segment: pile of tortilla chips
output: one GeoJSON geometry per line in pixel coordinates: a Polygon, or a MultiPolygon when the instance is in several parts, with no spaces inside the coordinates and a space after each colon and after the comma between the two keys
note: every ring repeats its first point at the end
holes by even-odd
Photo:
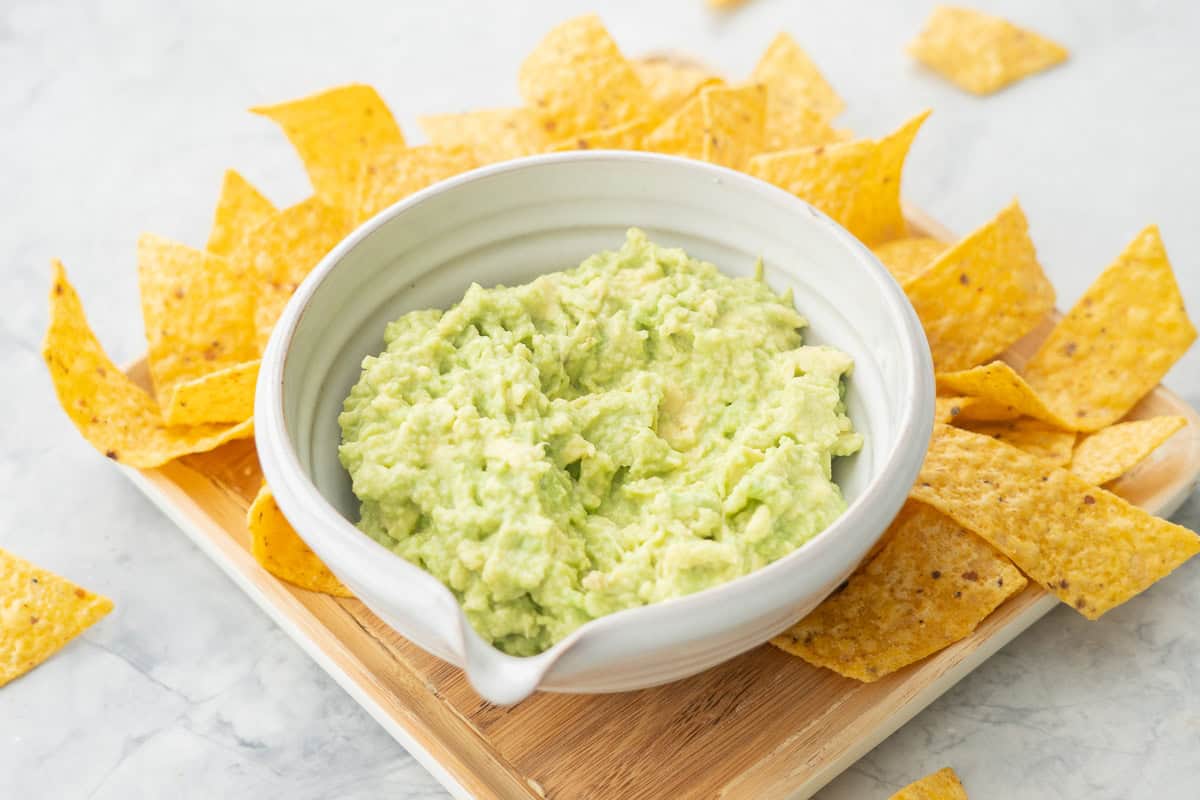
{"type": "MultiPolygon", "coordinates": [[[[1051,317],[1056,296],[1037,258],[1023,211],[1015,201],[956,243],[909,231],[899,199],[905,157],[930,112],[921,111],[881,138],[858,137],[834,125],[845,104],[799,45],[785,33],[771,42],[747,80],[730,82],[699,64],[661,57],[628,60],[595,16],[570,20],[549,32],[518,70],[523,106],[420,117],[428,143],[411,146],[375,90],[357,84],[254,110],[283,127],[310,176],[314,194],[291,208],[278,209],[235,172],[227,173],[210,237],[203,251],[147,234],[137,248],[153,392],[135,384],[110,362],[86,325],[79,299],[57,265],[45,353],[61,402],[86,438],[110,458],[135,467],[151,467],[250,434],[254,375],[265,341],[292,291],[319,260],[358,223],[418,190],[476,166],[537,153],[595,148],[653,151],[707,161],[755,175],[803,198],[836,219],[871,247],[904,288],[927,333],[939,380],[938,422],[926,463],[909,502],[875,550],[842,588],[774,643],[812,663],[864,681],[875,680],[966,637],[1005,600],[1034,580],[1092,619],[1141,591],[1200,549],[1196,535],[1135,508],[1102,486],[1129,471],[1187,422],[1175,417],[1122,421],[1195,339],[1156,228],[1148,228],[1117,258],[1025,364],[1011,357],[1012,346],[1051,317]]],[[[293,531],[264,487],[248,518],[255,556],[272,573],[301,587],[343,596],[347,591],[293,531]]],[[[942,15],[917,51],[930,62],[935,42],[953,40],[946,27],[973,21],[942,15]]],[[[1018,74],[1015,67],[982,81],[959,71],[962,84],[984,90],[1018,74]]],[[[1013,31],[992,27],[981,32],[1005,45],[1013,31]]],[[[958,53],[953,68],[969,68],[970,55],[958,53]]]]}

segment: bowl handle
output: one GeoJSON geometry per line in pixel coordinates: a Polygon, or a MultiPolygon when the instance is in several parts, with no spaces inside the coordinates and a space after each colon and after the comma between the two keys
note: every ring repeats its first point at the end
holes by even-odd
{"type": "Polygon", "coordinates": [[[532,694],[547,671],[560,654],[556,652],[530,657],[516,657],[505,654],[484,641],[464,619],[462,624],[465,659],[465,670],[470,683],[484,700],[497,705],[514,705],[532,694]]]}

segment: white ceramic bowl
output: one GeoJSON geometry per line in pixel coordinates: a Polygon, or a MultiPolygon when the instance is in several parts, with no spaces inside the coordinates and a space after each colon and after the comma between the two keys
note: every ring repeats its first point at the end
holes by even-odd
{"type": "Polygon", "coordinates": [[[763,643],[808,612],[851,572],[899,509],[919,469],[932,428],[934,387],[928,346],[915,315],[896,283],[864,246],[824,215],[786,192],[745,175],[699,162],[647,154],[595,151],[533,157],[480,169],[422,191],[373,218],[332,251],[297,290],[270,339],[260,374],[255,410],[258,457],[282,510],[308,544],[375,614],[422,648],[465,669],[482,698],[502,705],[517,702],[535,690],[606,692],[641,688],[686,677],[763,643]],[[452,595],[434,577],[383,548],[353,527],[359,506],[337,457],[340,405],[359,376],[362,357],[381,351],[385,323],[412,309],[452,306],[471,283],[516,285],[548,272],[571,267],[595,251],[618,248],[630,226],[642,227],[655,243],[680,247],[734,275],[749,274],[761,255],[767,280],[777,290],[794,287],[797,308],[810,322],[805,341],[835,345],[853,356],[856,366],[848,390],[849,413],[866,442],[859,455],[838,461],[835,476],[850,503],[846,513],[803,547],[754,574],[684,598],[621,612],[588,623],[540,656],[521,658],[504,655],[475,634],[452,595]]]}

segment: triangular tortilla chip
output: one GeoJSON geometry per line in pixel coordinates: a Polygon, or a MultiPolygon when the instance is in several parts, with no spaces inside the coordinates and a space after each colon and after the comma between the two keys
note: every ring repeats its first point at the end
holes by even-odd
{"type": "Polygon", "coordinates": [[[1064,418],[1047,406],[1043,400],[1011,366],[1003,362],[996,361],[964,370],[937,374],[938,389],[988,401],[1014,410],[1021,414],[1029,416],[1065,430],[1078,430],[1073,421],[1064,418]]]}
{"type": "Polygon", "coordinates": [[[1020,28],[1003,19],[970,9],[938,6],[933,11],[923,30],[908,47],[908,53],[964,90],[980,95],[990,94],[1012,83],[1065,61],[1069,53],[1064,47],[1027,29],[1020,28]]]}
{"type": "Polygon", "coordinates": [[[0,687],[38,666],[79,634],[111,611],[114,605],[108,598],[92,593],[57,575],[43,569],[0,549],[0,687]]]}
{"type": "Polygon", "coordinates": [[[523,107],[420,116],[418,123],[432,144],[444,148],[467,148],[474,153],[480,165],[514,159],[542,152],[550,145],[550,139],[540,119],[530,110],[523,107]]]}
{"type": "Polygon", "coordinates": [[[595,149],[640,150],[647,135],[657,124],[656,117],[637,120],[611,129],[583,133],[564,141],[558,142],[547,149],[551,152],[595,149]]]}
{"type": "Polygon", "coordinates": [[[880,140],[862,140],[760,155],[750,159],[747,170],[750,174],[772,183],[811,203],[869,245],[904,235],[906,226],[900,203],[900,182],[904,159],[918,129],[928,115],[927,110],[911,119],[890,135],[880,140]]]}
{"type": "Polygon", "coordinates": [[[687,101],[646,136],[642,145],[645,150],[699,160],[702,159],[704,150],[704,114],[700,95],[703,90],[687,101]]]}
{"type": "Polygon", "coordinates": [[[898,282],[903,283],[915,278],[931,266],[935,259],[948,249],[950,245],[935,238],[923,236],[916,236],[899,239],[874,247],[873,252],[898,282]]]}
{"type": "Polygon", "coordinates": [[[1161,416],[1115,424],[1083,438],[1075,448],[1069,469],[1084,480],[1099,486],[1120,477],[1142,461],[1176,432],[1187,425],[1187,419],[1180,416],[1161,416]]]}
{"type": "Polygon", "coordinates": [[[296,533],[279,508],[269,488],[263,485],[248,511],[247,523],[252,536],[252,552],[257,561],[275,576],[304,589],[342,597],[353,596],[350,592],[296,533]]]}
{"type": "Polygon", "coordinates": [[[361,183],[361,191],[355,206],[357,222],[361,222],[410,195],[435,183],[478,167],[478,160],[471,150],[464,148],[449,148],[427,145],[416,147],[381,151],[373,156],[366,166],[361,183]]]}
{"type": "Polygon", "coordinates": [[[937,425],[911,497],[936,507],[964,527],[976,533],[1014,561],[1021,570],[1091,620],[1140,593],[1200,551],[1200,536],[1182,527],[1162,520],[1064,469],[1052,469],[1036,457],[992,439],[946,425],[937,425]]]}
{"type": "Polygon", "coordinates": [[[197,379],[177,384],[163,406],[166,422],[171,425],[193,425],[212,422],[239,422],[249,419],[253,413],[256,382],[261,362],[256,359],[207,374],[197,379]]]}
{"type": "Polygon", "coordinates": [[[852,575],[845,587],[835,592],[792,628],[771,641],[775,645],[814,664],[864,682],[872,682],[925,657],[969,635],[997,606],[1026,585],[1026,580],[1012,563],[982,540],[931,507],[911,502],[884,536],[886,542],[877,555],[852,575]]]}
{"type": "Polygon", "coordinates": [[[242,176],[236,170],[228,169],[225,174],[206,249],[210,253],[225,257],[230,256],[250,232],[264,222],[277,211],[276,207],[242,176]]]}
{"type": "Polygon", "coordinates": [[[206,374],[236,366],[257,357],[253,307],[254,277],[244,266],[213,254],[197,250],[155,235],[145,234],[139,238],[137,249],[138,275],[145,332],[149,347],[148,353],[149,369],[157,398],[166,403],[177,385],[200,378],[206,374]]]}
{"type": "Polygon", "coordinates": [[[959,421],[959,426],[972,432],[987,436],[1036,456],[1049,465],[1056,467],[1065,466],[1071,462],[1077,436],[1076,432],[1064,430],[1036,419],[1022,418],[1016,420],[983,422],[971,421],[959,421]]]}
{"type": "Polygon", "coordinates": [[[635,72],[658,110],[657,118],[664,118],[674,112],[704,87],[723,84],[722,79],[702,66],[663,56],[647,56],[631,61],[635,72]]]}
{"type": "Polygon", "coordinates": [[[1055,292],[1039,263],[1024,214],[1016,202],[944,253],[927,270],[903,286],[921,321],[932,351],[935,369],[942,373],[964,370],[996,357],[1032,329],[1053,309],[1055,292]]]}
{"type": "Polygon", "coordinates": [[[382,149],[404,147],[404,137],[387,106],[372,86],[352,84],[327,90],[311,96],[273,105],[253,107],[252,112],[272,119],[282,128],[302,160],[316,195],[328,205],[349,209],[359,193],[357,184],[367,162],[382,149]]]}
{"type": "Polygon", "coordinates": [[[1024,369],[1025,380],[1048,405],[1083,431],[1096,431],[1120,419],[1156,385],[1196,338],[1196,330],[1188,315],[1157,227],[1151,226],[1142,231],[1092,285],[1046,339],[1024,369]]]}
{"type": "Polygon", "coordinates": [[[50,301],[50,322],[42,350],[61,405],[85,439],[108,458],[139,468],[157,467],[182,455],[210,450],[228,441],[253,436],[252,420],[233,425],[168,426],[156,401],[121,372],[106,355],[89,327],[77,294],[68,281],[61,263],[54,261],[50,301]]]}
{"type": "Polygon", "coordinates": [[[891,796],[888,800],[968,800],[968,796],[958,777],[952,768],[946,767],[907,786],[891,796]]]}
{"type": "Polygon", "coordinates": [[[279,212],[249,235],[243,250],[235,256],[239,263],[252,265],[257,284],[254,313],[257,347],[259,351],[265,346],[276,321],[294,291],[308,274],[353,228],[349,211],[327,205],[315,196],[279,212]]]}
{"type": "Polygon", "coordinates": [[[787,121],[795,118],[796,109],[809,109],[828,121],[841,113],[846,105],[824,78],[808,55],[788,33],[782,31],[769,45],[751,75],[751,81],[767,84],[769,93],[767,116],[767,129],[774,134],[786,136],[787,121]]]}
{"type": "Polygon", "coordinates": [[[649,95],[598,17],[587,15],[570,20],[552,29],[522,63],[519,74],[520,92],[526,103],[541,119],[551,140],[561,141],[585,132],[610,129],[646,116],[653,106],[649,95]]]}
{"type": "Polygon", "coordinates": [[[699,94],[704,125],[704,136],[701,154],[703,160],[735,169],[743,169],[749,158],[762,150],[766,100],[766,88],[760,84],[747,84],[738,87],[712,86],[703,89],[699,94]]]}

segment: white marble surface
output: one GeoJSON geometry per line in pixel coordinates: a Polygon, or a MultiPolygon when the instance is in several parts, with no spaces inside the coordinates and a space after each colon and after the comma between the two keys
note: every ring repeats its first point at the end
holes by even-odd
{"type": "MultiPolygon", "coordinates": [[[[353,79],[377,84],[411,133],[415,113],[514,102],[518,59],[554,21],[597,6],[628,53],[667,47],[693,50],[735,75],[746,72],[770,37],[784,27],[798,36],[848,101],[847,125],[880,134],[925,105],[936,109],[915,147],[906,181],[907,195],[960,232],[974,227],[1017,195],[1027,210],[1039,250],[1065,304],[1149,221],[1160,223],[1190,306],[1200,313],[1200,234],[1194,201],[1200,180],[1199,6],[1190,2],[987,3],[1072,47],[1068,66],[988,100],[966,97],[912,66],[902,52],[930,3],[820,3],[756,0],[733,16],[714,16],[697,0],[510,2],[322,2],[1,0],[0,9],[0,382],[0,544],[115,598],[117,610],[56,658],[0,692],[0,796],[19,798],[296,797],[443,797],[439,786],[103,459],[83,444],[55,405],[37,350],[44,325],[48,259],[62,256],[82,292],[95,326],[118,362],[144,349],[136,302],[133,243],[144,229],[201,245],[223,167],[235,165],[282,203],[301,198],[306,184],[283,138],[270,124],[240,109],[353,79]]],[[[1063,608],[1051,614],[821,792],[822,800],[884,798],[899,785],[949,763],[959,770],[975,798],[1192,798],[1200,791],[1200,560],[1095,624],[1063,608]]],[[[1200,352],[1192,352],[1167,382],[1200,405],[1200,352]]],[[[1176,520],[1200,527],[1200,497],[1193,496],[1176,520]]]]}

